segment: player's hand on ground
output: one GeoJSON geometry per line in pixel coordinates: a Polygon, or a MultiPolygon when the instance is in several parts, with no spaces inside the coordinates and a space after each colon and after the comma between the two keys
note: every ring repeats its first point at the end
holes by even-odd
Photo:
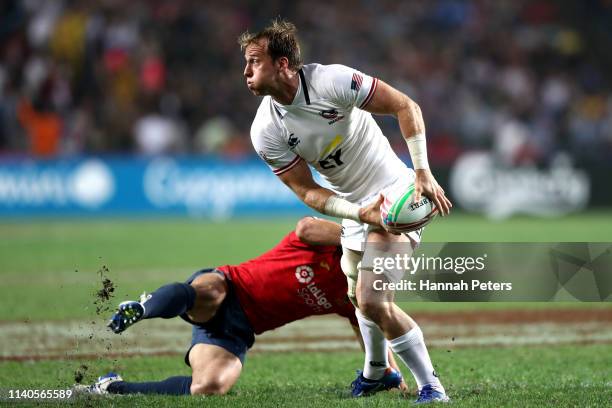
{"type": "Polygon", "coordinates": [[[410,391],[407,385],[404,380],[403,378],[398,388],[404,394],[410,394],[410,391]]]}
{"type": "Polygon", "coordinates": [[[360,208],[359,213],[359,217],[362,222],[372,225],[384,228],[384,226],[381,221],[380,207],[384,199],[383,195],[379,193],[378,199],[374,202],[364,207],[360,208]]]}
{"type": "Polygon", "coordinates": [[[429,169],[416,169],[415,192],[415,202],[419,201],[423,195],[429,198],[436,206],[442,216],[448,215],[452,206],[452,204],[449,199],[445,196],[445,192],[437,182],[429,169]]]}

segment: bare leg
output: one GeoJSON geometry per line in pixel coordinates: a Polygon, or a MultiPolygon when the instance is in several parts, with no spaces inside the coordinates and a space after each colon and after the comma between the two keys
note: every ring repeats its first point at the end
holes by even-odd
{"type": "Polygon", "coordinates": [[[192,375],[191,394],[214,395],[212,394],[222,395],[228,392],[236,382],[241,374],[242,364],[239,358],[221,347],[207,344],[196,344],[191,350],[189,354],[189,361],[192,368],[192,375]]]}
{"type": "MultiPolygon", "coordinates": [[[[390,344],[392,349],[410,369],[420,390],[427,385],[444,395],[444,389],[435,372],[428,353],[421,330],[414,320],[394,304],[394,292],[375,290],[374,281],[378,279],[390,281],[401,278],[402,270],[385,270],[386,275],[375,274],[372,266],[369,261],[362,261],[357,288],[357,298],[360,312],[378,326],[390,344]]],[[[412,255],[411,246],[408,239],[402,235],[398,236],[381,231],[372,231],[368,237],[368,242],[373,244],[366,247],[364,259],[369,260],[376,256],[395,257],[395,255],[412,255]]]]}

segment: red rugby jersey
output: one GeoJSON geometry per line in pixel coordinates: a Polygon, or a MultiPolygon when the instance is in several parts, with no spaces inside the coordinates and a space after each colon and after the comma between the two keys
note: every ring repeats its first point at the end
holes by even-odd
{"type": "Polygon", "coordinates": [[[239,300],[248,319],[256,334],[273,329],[308,316],[335,313],[348,318],[353,324],[357,325],[353,306],[346,296],[347,282],[340,266],[341,248],[334,246],[311,246],[300,241],[295,232],[291,232],[278,244],[272,249],[256,258],[234,266],[229,265],[218,268],[229,276],[233,283],[239,300]]]}

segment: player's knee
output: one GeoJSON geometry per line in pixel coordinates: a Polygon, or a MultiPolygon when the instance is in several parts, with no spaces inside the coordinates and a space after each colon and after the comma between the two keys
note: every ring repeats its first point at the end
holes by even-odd
{"type": "Polygon", "coordinates": [[[314,241],[314,236],[316,225],[316,220],[312,217],[304,217],[298,221],[295,232],[298,238],[303,242],[311,245],[314,241]]]}
{"type": "Polygon", "coordinates": [[[199,276],[191,284],[196,293],[196,305],[198,302],[219,303],[226,297],[227,285],[224,278],[216,274],[207,274],[199,276]]]}
{"type": "Polygon", "coordinates": [[[208,379],[192,383],[190,390],[192,395],[223,395],[228,392],[230,387],[225,384],[217,378],[210,378],[208,379]]]}
{"type": "Polygon", "coordinates": [[[359,299],[358,306],[359,310],[364,316],[373,321],[377,323],[384,320],[391,312],[388,304],[375,299],[368,299],[367,297],[364,299],[359,299]]]}
{"type": "Polygon", "coordinates": [[[193,305],[187,312],[188,317],[193,321],[202,323],[208,321],[216,312],[224,300],[227,292],[227,284],[224,277],[217,274],[210,273],[202,275],[195,279],[191,284],[195,291],[196,295],[193,305]]]}

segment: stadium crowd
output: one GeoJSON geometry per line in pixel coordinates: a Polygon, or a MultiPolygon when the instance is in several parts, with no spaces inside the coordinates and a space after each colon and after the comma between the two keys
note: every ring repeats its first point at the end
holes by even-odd
{"type": "MultiPolygon", "coordinates": [[[[130,152],[145,154],[176,153],[217,153],[232,157],[250,154],[249,127],[259,101],[251,97],[242,76],[243,58],[235,39],[247,28],[257,30],[279,15],[294,22],[299,27],[305,62],[341,63],[379,76],[420,103],[426,121],[431,161],[436,165],[447,165],[465,149],[491,149],[510,164],[545,163],[558,151],[570,151],[579,158],[604,162],[612,159],[612,55],[608,50],[612,37],[612,2],[603,0],[557,2],[550,0],[401,1],[388,0],[288,1],[106,0],[5,0],[0,3],[0,154],[5,155],[28,155],[47,157],[87,153],[130,152]]],[[[393,144],[404,144],[394,120],[382,118],[378,121],[393,144]]]]}

